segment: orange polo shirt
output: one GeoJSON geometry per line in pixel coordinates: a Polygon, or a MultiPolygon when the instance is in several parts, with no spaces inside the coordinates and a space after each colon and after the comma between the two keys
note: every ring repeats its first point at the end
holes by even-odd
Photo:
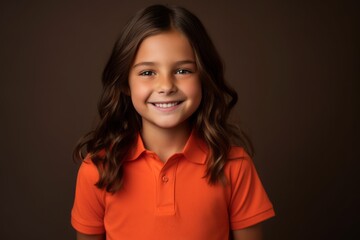
{"type": "Polygon", "coordinates": [[[252,161],[243,149],[239,147],[232,147],[229,156],[230,160],[225,167],[225,175],[228,180],[228,184],[209,185],[204,175],[206,168],[207,147],[203,141],[191,134],[182,153],[175,154],[168,159],[166,163],[161,162],[155,153],[145,149],[140,134],[136,145],[123,167],[125,171],[123,188],[114,194],[108,193],[94,185],[100,176],[96,167],[88,157],[82,164],[78,173],[75,198],[71,221],[74,228],[79,232],[86,234],[99,234],[106,233],[106,240],[169,240],[224,240],[229,238],[229,231],[248,227],[274,216],[274,210],[260,181],[252,161]]]}

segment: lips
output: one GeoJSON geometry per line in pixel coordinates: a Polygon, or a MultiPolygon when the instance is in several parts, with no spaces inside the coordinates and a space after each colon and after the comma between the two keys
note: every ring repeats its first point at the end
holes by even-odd
{"type": "Polygon", "coordinates": [[[158,102],[150,103],[153,105],[158,108],[165,109],[173,108],[174,107],[180,104],[181,103],[183,102],[181,101],[176,101],[172,102],[158,102]]]}

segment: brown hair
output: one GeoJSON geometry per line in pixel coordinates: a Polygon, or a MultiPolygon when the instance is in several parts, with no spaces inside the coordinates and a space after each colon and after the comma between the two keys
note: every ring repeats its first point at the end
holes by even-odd
{"type": "Polygon", "coordinates": [[[190,119],[196,134],[206,142],[210,151],[207,162],[207,169],[205,176],[209,178],[209,183],[213,184],[223,177],[223,169],[228,159],[228,155],[231,145],[235,142],[243,147],[252,156],[252,146],[241,130],[228,123],[229,114],[237,101],[237,93],[225,83],[224,77],[223,64],[215,48],[204,27],[198,18],[186,9],[175,6],[153,5],[138,12],[128,23],[123,30],[113,49],[112,53],[104,70],[102,78],[103,90],[98,106],[100,119],[96,129],[90,132],[80,140],[74,151],[74,159],[80,160],[84,158],[81,151],[84,147],[98,169],[100,176],[96,186],[104,188],[109,192],[114,192],[121,188],[123,177],[123,165],[128,151],[135,142],[137,134],[141,128],[141,117],[135,110],[127,93],[129,89],[128,82],[128,75],[139,46],[145,38],[163,32],[175,29],[186,35],[193,48],[202,83],[202,99],[199,107],[190,119]]]}

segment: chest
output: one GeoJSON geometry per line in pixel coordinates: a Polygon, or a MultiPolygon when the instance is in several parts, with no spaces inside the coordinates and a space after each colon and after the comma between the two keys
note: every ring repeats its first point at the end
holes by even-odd
{"type": "Polygon", "coordinates": [[[128,164],[125,168],[124,187],[117,194],[106,196],[105,225],[108,221],[108,228],[116,228],[118,232],[120,227],[124,231],[142,226],[146,226],[146,228],[141,227],[141,231],[148,232],[156,231],[158,228],[162,231],[177,231],[182,233],[186,232],[193,231],[194,226],[201,226],[198,231],[201,237],[201,229],[218,229],[219,223],[228,230],[228,209],[230,193],[227,187],[221,184],[210,185],[205,177],[205,165],[184,162],[187,160],[178,159],[166,164],[157,163],[146,161],[138,161],[128,164]]]}

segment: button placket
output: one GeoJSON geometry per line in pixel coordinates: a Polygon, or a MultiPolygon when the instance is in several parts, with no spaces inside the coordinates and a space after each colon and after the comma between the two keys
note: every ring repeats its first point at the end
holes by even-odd
{"type": "Polygon", "coordinates": [[[157,205],[156,209],[157,215],[171,215],[175,214],[175,185],[176,171],[178,163],[178,159],[169,159],[167,163],[164,166],[159,173],[158,177],[157,195],[157,205]]]}

